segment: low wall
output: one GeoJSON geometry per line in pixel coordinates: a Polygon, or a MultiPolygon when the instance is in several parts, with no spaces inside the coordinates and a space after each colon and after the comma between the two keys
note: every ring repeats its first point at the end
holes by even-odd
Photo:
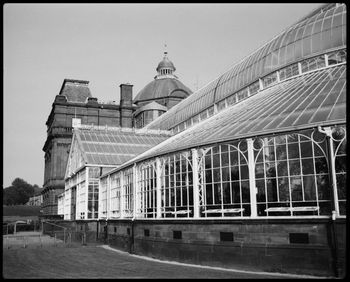
{"type": "Polygon", "coordinates": [[[108,244],[121,250],[133,253],[161,259],[205,265],[263,271],[315,275],[320,276],[343,276],[345,272],[345,251],[346,245],[345,220],[338,220],[335,224],[333,233],[331,222],[327,219],[271,219],[267,220],[154,220],[108,220],[108,244]],[[336,234],[337,249],[335,249],[332,235],[336,234]]]}
{"type": "Polygon", "coordinates": [[[230,220],[226,219],[204,220],[177,220],[173,219],[153,220],[122,220],[83,221],[55,221],[54,223],[71,229],[74,233],[74,241],[81,242],[84,233],[87,243],[103,243],[126,252],[167,260],[204,265],[260,271],[301,274],[320,276],[331,276],[344,277],[346,272],[346,219],[339,219],[335,221],[328,219],[262,219],[230,220]]]}

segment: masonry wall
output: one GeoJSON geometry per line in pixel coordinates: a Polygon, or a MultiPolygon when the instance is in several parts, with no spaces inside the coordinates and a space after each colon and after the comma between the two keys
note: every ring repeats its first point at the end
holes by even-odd
{"type": "Polygon", "coordinates": [[[344,277],[346,273],[346,219],[339,219],[335,221],[328,219],[279,219],[257,220],[133,220],[125,220],[54,221],[55,224],[69,228],[72,232],[72,241],[83,244],[82,235],[87,245],[97,243],[108,244],[117,249],[127,252],[165,260],[170,260],[195,264],[237,269],[323,276],[344,277]]]}
{"type": "Polygon", "coordinates": [[[334,228],[338,244],[338,248],[335,255],[332,246],[332,225],[328,219],[307,220],[297,219],[286,220],[276,219],[267,220],[246,220],[242,221],[216,220],[187,220],[183,221],[169,220],[160,221],[156,220],[114,221],[108,221],[108,244],[120,250],[156,258],[198,264],[230,268],[247,269],[258,271],[281,272],[322,276],[335,276],[335,268],[338,272],[338,277],[345,274],[345,220],[340,220],[335,223],[334,228]],[[333,260],[336,255],[337,260],[333,260]]]}

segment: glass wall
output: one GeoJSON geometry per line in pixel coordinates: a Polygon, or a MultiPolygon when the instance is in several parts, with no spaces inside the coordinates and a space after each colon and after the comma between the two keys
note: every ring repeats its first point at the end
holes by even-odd
{"type": "Polygon", "coordinates": [[[111,218],[115,218],[120,217],[121,213],[121,188],[120,173],[115,173],[110,176],[110,187],[111,191],[110,192],[111,202],[111,206],[110,208],[111,212],[110,216],[111,218]]]}
{"type": "MultiPolygon", "coordinates": [[[[80,185],[77,186],[77,191],[76,189],[77,197],[77,204],[76,202],[77,208],[77,218],[84,219],[85,219],[87,215],[86,212],[86,202],[87,204],[86,197],[86,181],[82,181],[80,185]]],[[[85,173],[85,170],[84,171],[85,173]]]]}
{"type": "MultiPolygon", "coordinates": [[[[331,216],[333,211],[339,210],[338,216],[346,216],[346,133],[345,124],[331,127],[309,129],[226,142],[161,156],[139,163],[135,171],[137,197],[136,204],[138,208],[136,216],[142,218],[254,218],[310,216],[314,217],[331,216]]],[[[133,168],[111,174],[111,211],[115,213],[115,217],[132,217],[134,212],[133,193],[133,168]],[[124,213],[118,213],[122,205],[124,213]]]]}
{"type": "Polygon", "coordinates": [[[144,164],[142,164],[139,170],[139,193],[140,209],[140,213],[144,215],[144,217],[149,218],[156,217],[156,200],[157,202],[156,185],[157,187],[156,179],[155,162],[151,162],[144,164]]]}
{"type": "Polygon", "coordinates": [[[328,167],[328,160],[326,136],[320,133],[315,129],[291,134],[269,137],[255,139],[254,144],[255,170],[256,186],[258,190],[257,197],[257,208],[259,216],[302,215],[331,215],[330,181],[328,167]]]}
{"type": "Polygon", "coordinates": [[[225,144],[218,145],[207,149],[202,161],[202,166],[204,169],[204,176],[202,180],[204,196],[204,201],[201,210],[202,216],[206,217],[237,216],[250,216],[250,197],[247,144],[245,140],[225,144]]]}
{"type": "Polygon", "coordinates": [[[87,170],[83,169],[77,173],[70,178],[66,180],[65,185],[65,204],[64,213],[65,211],[64,219],[68,219],[72,220],[77,219],[85,219],[86,213],[86,189],[85,191],[86,183],[86,171],[87,170]]]}
{"type": "Polygon", "coordinates": [[[99,193],[100,193],[99,197],[100,201],[99,208],[99,218],[107,218],[108,207],[107,202],[107,196],[108,190],[107,192],[108,183],[107,178],[103,178],[105,179],[101,179],[99,186],[99,193]]]}
{"type": "Polygon", "coordinates": [[[123,202],[123,211],[122,211],[125,217],[132,217],[133,215],[134,206],[133,199],[133,168],[127,168],[123,173],[123,198],[121,199],[123,202]]]}
{"type": "Polygon", "coordinates": [[[88,203],[87,218],[90,219],[94,219],[98,218],[98,207],[99,183],[99,179],[101,172],[101,168],[99,167],[89,167],[88,170],[88,203]]]}
{"type": "Polygon", "coordinates": [[[193,177],[191,161],[191,154],[188,152],[183,152],[168,156],[163,159],[163,166],[164,170],[161,176],[161,201],[162,217],[193,217],[193,177]]]}

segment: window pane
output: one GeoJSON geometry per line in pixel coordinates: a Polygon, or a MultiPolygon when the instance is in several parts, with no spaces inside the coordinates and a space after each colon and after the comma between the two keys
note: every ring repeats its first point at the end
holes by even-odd
{"type": "Polygon", "coordinates": [[[304,175],[311,174],[315,173],[314,172],[313,161],[313,159],[309,158],[311,159],[302,159],[302,171],[304,175]]]}
{"type": "Polygon", "coordinates": [[[289,201],[289,187],[288,178],[286,177],[282,178],[279,178],[278,182],[279,190],[279,200],[282,201],[289,201]]]}
{"type": "Polygon", "coordinates": [[[277,201],[277,188],[276,179],[267,179],[266,183],[267,193],[267,198],[268,202],[273,202],[277,201]]]}
{"type": "Polygon", "coordinates": [[[316,200],[316,192],[314,176],[304,176],[303,179],[304,190],[304,194],[305,200],[316,200]]]}
{"type": "Polygon", "coordinates": [[[277,165],[277,170],[278,176],[287,176],[288,174],[287,165],[287,161],[279,161],[277,165]]]}
{"type": "Polygon", "coordinates": [[[301,177],[291,177],[290,182],[291,180],[291,188],[292,200],[295,201],[301,201],[302,199],[302,186],[301,177]]]}

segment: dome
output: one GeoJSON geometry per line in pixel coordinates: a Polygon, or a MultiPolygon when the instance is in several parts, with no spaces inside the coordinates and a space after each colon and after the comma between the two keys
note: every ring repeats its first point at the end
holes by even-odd
{"type": "MultiPolygon", "coordinates": [[[[140,104],[140,102],[150,102],[154,100],[160,100],[166,98],[173,98],[172,101],[183,99],[189,96],[192,92],[189,88],[182,83],[175,74],[172,73],[176,70],[174,65],[167,56],[167,52],[164,52],[164,56],[162,60],[158,65],[156,69],[158,73],[154,78],[154,80],[147,84],[136,96],[133,102],[136,104],[140,104]]],[[[173,103],[168,103],[169,101],[163,104],[168,106],[168,108],[172,107],[173,103]]],[[[158,101],[162,104],[164,102],[158,101]]]]}
{"type": "Polygon", "coordinates": [[[174,65],[168,58],[169,57],[164,56],[163,60],[159,63],[156,69],[158,73],[161,69],[163,69],[167,68],[168,69],[172,69],[174,72],[176,69],[174,65]]]}
{"type": "Polygon", "coordinates": [[[162,78],[160,79],[156,79],[146,85],[137,95],[134,100],[136,104],[143,101],[148,101],[155,100],[163,98],[175,97],[180,98],[185,98],[190,95],[192,91],[180,81],[174,78],[162,78]]]}

